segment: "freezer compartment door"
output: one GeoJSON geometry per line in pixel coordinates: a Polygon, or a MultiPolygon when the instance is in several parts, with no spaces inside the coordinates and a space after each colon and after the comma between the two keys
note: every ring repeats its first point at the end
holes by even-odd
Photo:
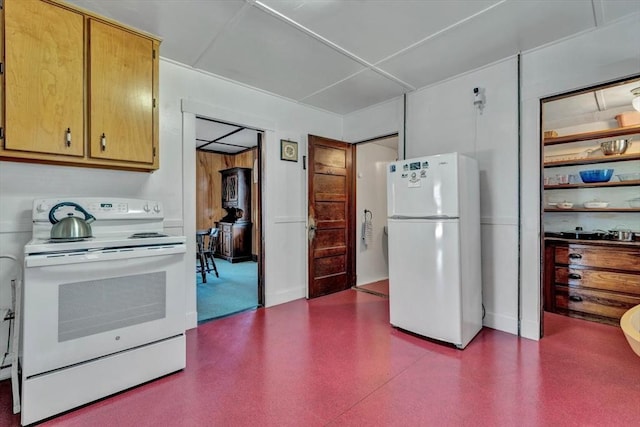
{"type": "Polygon", "coordinates": [[[458,165],[459,161],[457,152],[445,155],[431,156],[394,162],[388,166],[387,175],[388,179],[387,188],[387,195],[388,217],[417,217],[440,216],[459,217],[458,165]]]}
{"type": "Polygon", "coordinates": [[[436,221],[412,220],[388,220],[389,244],[389,271],[390,321],[392,325],[423,336],[459,345],[462,341],[461,284],[460,270],[461,266],[460,254],[459,225],[457,220],[436,221]]]}

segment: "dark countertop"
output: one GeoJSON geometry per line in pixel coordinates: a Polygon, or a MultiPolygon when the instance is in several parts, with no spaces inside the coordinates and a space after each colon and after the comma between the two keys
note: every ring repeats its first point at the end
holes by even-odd
{"type": "Polygon", "coordinates": [[[627,247],[636,248],[640,248],[640,241],[630,241],[604,240],[580,239],[570,239],[559,237],[555,237],[545,236],[544,239],[545,241],[556,242],[569,243],[590,245],[605,246],[627,247]]]}

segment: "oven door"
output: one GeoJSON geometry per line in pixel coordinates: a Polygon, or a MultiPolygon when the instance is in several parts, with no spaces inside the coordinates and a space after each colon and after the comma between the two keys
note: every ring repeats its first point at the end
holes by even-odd
{"type": "Polygon", "coordinates": [[[69,253],[29,255],[25,257],[25,269],[23,291],[23,317],[24,321],[22,355],[23,376],[29,377],[183,334],[185,329],[184,244],[165,246],[126,248],[69,253]]]}

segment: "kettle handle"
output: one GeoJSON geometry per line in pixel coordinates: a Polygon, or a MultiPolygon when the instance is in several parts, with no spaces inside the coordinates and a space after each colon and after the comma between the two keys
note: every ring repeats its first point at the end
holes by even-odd
{"type": "Polygon", "coordinates": [[[96,218],[79,205],[75,203],[71,202],[61,202],[52,207],[49,213],[49,219],[52,224],[58,223],[59,221],[54,215],[56,210],[64,206],[69,206],[73,207],[84,215],[84,218],[87,223],[90,223],[96,220],[96,218]]]}

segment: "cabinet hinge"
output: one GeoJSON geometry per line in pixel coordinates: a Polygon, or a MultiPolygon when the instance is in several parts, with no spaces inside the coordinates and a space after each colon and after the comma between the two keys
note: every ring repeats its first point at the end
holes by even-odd
{"type": "Polygon", "coordinates": [[[152,152],[154,158],[156,155],[156,147],[153,147],[152,152]]]}
{"type": "Polygon", "coordinates": [[[156,98],[153,98],[153,100],[152,104],[153,108],[156,108],[156,98]]]}
{"type": "MultiPolygon", "coordinates": [[[[0,62],[0,75],[3,75],[4,73],[4,63],[0,62]]],[[[1,6],[0,8],[1,10],[1,6]]]]}
{"type": "Polygon", "coordinates": [[[4,141],[4,128],[2,127],[0,127],[0,139],[3,139],[4,141]]]}
{"type": "Polygon", "coordinates": [[[152,58],[155,59],[156,57],[156,51],[154,48],[152,51],[152,58]]]}

